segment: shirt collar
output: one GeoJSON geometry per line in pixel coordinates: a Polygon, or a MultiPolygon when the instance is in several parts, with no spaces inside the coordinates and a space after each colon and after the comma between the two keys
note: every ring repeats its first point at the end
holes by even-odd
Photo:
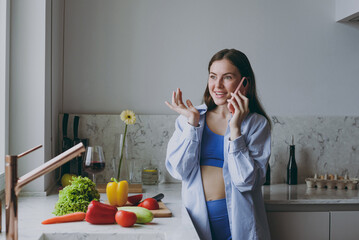
{"type": "Polygon", "coordinates": [[[200,105],[196,107],[200,114],[201,115],[203,115],[207,112],[208,108],[206,105],[207,104],[204,104],[200,105]]]}

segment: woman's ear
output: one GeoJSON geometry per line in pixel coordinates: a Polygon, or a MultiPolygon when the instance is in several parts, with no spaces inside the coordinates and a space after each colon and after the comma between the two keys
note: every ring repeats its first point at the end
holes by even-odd
{"type": "Polygon", "coordinates": [[[243,79],[241,83],[242,86],[240,86],[240,90],[243,95],[247,97],[248,97],[248,94],[249,96],[251,86],[250,85],[250,81],[248,77],[243,77],[243,79]]]}

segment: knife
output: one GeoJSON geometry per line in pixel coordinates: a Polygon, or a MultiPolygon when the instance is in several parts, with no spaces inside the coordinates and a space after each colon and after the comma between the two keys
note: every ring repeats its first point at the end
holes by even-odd
{"type": "Polygon", "coordinates": [[[74,137],[74,145],[75,145],[81,142],[81,141],[78,137],[78,132],[79,120],[79,116],[75,116],[74,119],[73,131],[74,137]]]}
{"type": "MultiPolygon", "coordinates": [[[[78,176],[81,174],[82,160],[82,155],[75,158],[70,161],[70,173],[75,174],[78,176]]],[[[74,135],[73,145],[76,145],[82,141],[78,138],[79,116],[75,116],[74,118],[73,127],[73,137],[74,135]]]]}
{"type": "Polygon", "coordinates": [[[153,197],[151,197],[158,201],[162,201],[160,200],[164,198],[164,194],[162,193],[160,193],[158,194],[153,197]]]}
{"type": "Polygon", "coordinates": [[[65,113],[64,112],[62,127],[63,135],[62,148],[62,152],[63,152],[71,148],[72,146],[72,141],[71,139],[67,137],[67,129],[69,114],[65,113]]]}
{"type": "MultiPolygon", "coordinates": [[[[71,148],[72,146],[72,141],[71,139],[67,137],[67,129],[69,114],[65,113],[64,113],[63,117],[62,128],[63,135],[62,146],[62,152],[63,152],[71,148]]],[[[62,171],[61,173],[62,175],[70,172],[70,163],[68,162],[62,166],[61,171],[62,171]]]]}

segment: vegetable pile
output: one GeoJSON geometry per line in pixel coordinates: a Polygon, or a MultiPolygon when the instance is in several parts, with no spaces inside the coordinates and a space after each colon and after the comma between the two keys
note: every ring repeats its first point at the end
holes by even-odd
{"type": "Polygon", "coordinates": [[[150,210],[154,210],[159,209],[158,200],[154,198],[148,198],[141,202],[144,195],[140,194],[132,196],[128,196],[128,185],[127,181],[122,181],[118,182],[116,179],[112,179],[113,182],[109,182],[107,185],[106,191],[110,205],[99,202],[100,195],[96,188],[96,185],[89,178],[80,176],[78,177],[72,177],[71,185],[68,185],[59,192],[59,198],[55,206],[55,210],[53,212],[56,216],[43,221],[42,224],[49,224],[69,222],[82,221],[84,220],[92,224],[112,224],[116,222],[123,227],[130,227],[137,223],[144,224],[152,221],[154,216],[150,210]],[[128,207],[120,207],[125,205],[127,201],[134,206],[128,207]]]}
{"type": "Polygon", "coordinates": [[[86,212],[91,201],[100,199],[100,195],[96,188],[95,183],[88,178],[79,176],[80,177],[73,177],[71,184],[59,191],[59,198],[55,206],[55,210],[52,213],[57,216],[61,216],[66,214],[78,212],[86,212]]]}

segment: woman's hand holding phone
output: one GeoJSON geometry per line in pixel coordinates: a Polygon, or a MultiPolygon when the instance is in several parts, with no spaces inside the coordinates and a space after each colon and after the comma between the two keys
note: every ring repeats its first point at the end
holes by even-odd
{"type": "MultiPolygon", "coordinates": [[[[238,86],[234,92],[234,94],[237,94],[239,92],[243,95],[245,95],[246,96],[248,91],[248,87],[249,87],[248,81],[246,77],[243,77],[240,82],[238,86]]],[[[227,106],[230,112],[233,114],[234,110],[234,108],[230,102],[229,102],[227,106]]],[[[232,96],[231,100],[232,100],[235,98],[232,96]]]]}
{"type": "Polygon", "coordinates": [[[247,92],[248,82],[244,84],[243,84],[245,79],[247,82],[247,79],[243,77],[239,85],[234,93],[231,93],[232,97],[228,100],[228,107],[232,114],[232,117],[229,124],[231,135],[231,139],[233,140],[241,136],[241,125],[245,117],[248,115],[249,111],[249,100],[244,94],[248,93],[247,92]]]}
{"type": "Polygon", "coordinates": [[[198,111],[193,105],[190,100],[186,100],[187,106],[183,103],[182,98],[182,94],[181,90],[177,87],[177,91],[173,91],[172,98],[172,103],[165,101],[165,103],[169,108],[178,113],[188,118],[188,123],[196,127],[199,125],[199,121],[200,115],[198,111]]]}

